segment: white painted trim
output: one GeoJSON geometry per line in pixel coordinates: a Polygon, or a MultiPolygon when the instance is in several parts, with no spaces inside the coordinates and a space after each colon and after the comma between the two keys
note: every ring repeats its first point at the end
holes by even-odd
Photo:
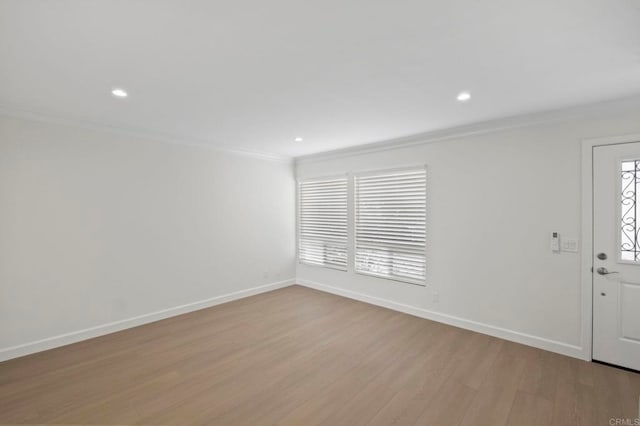
{"type": "Polygon", "coordinates": [[[145,130],[106,125],[77,118],[70,118],[58,116],[52,113],[44,112],[38,112],[18,107],[5,105],[0,104],[0,116],[53,124],[78,127],[90,130],[113,133],[126,136],[153,140],[165,143],[199,147],[209,149],[214,151],[255,158],[264,160],[288,163],[293,163],[292,157],[257,151],[234,148],[211,141],[197,140],[190,140],[182,137],[160,134],[145,130]]]}
{"type": "Polygon", "coordinates": [[[593,222],[592,199],[593,160],[592,155],[593,145],[583,140],[581,154],[582,195],[581,212],[581,231],[582,249],[580,255],[581,259],[580,264],[580,272],[581,316],[580,320],[581,328],[581,344],[589,360],[592,360],[592,302],[593,298],[592,291],[592,272],[591,274],[593,250],[592,231],[593,222]]]}
{"type": "Polygon", "coordinates": [[[15,346],[0,349],[0,362],[11,359],[93,338],[157,321],[236,300],[286,287],[295,284],[294,278],[250,288],[202,300],[149,313],[126,319],[71,332],[15,346]]]}
{"type": "Polygon", "coordinates": [[[632,134],[619,135],[606,137],[592,138],[582,140],[583,147],[589,147],[589,149],[598,146],[610,145],[619,144],[639,142],[640,140],[640,133],[636,133],[632,134]]]}
{"type": "Polygon", "coordinates": [[[582,192],[581,215],[582,219],[581,232],[582,245],[580,279],[581,285],[581,345],[583,349],[585,359],[592,360],[593,332],[593,275],[591,271],[593,255],[593,148],[600,146],[629,143],[640,141],[640,134],[628,134],[626,135],[586,139],[581,142],[582,192]]]}
{"type": "Polygon", "coordinates": [[[640,95],[627,98],[559,109],[550,110],[494,119],[471,124],[452,127],[389,140],[358,145],[350,147],[295,157],[295,163],[308,163],[370,153],[404,148],[459,138],[493,133],[501,131],[548,124],[565,122],[571,120],[588,118],[614,114],[634,108],[640,107],[640,95]]]}
{"type": "Polygon", "coordinates": [[[403,304],[380,298],[308,280],[298,279],[297,284],[325,292],[349,298],[374,305],[383,307],[408,314],[484,334],[565,355],[580,359],[591,360],[585,356],[582,347],[499,327],[425,309],[403,304]]]}

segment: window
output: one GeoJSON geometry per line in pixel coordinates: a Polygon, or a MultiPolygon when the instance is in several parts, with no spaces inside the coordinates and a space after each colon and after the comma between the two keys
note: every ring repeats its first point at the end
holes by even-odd
{"type": "Polygon", "coordinates": [[[621,207],[620,211],[621,219],[620,227],[621,231],[620,240],[620,259],[623,261],[636,262],[640,262],[640,243],[638,237],[640,231],[640,227],[638,221],[638,210],[637,197],[638,183],[640,183],[640,160],[628,160],[621,162],[621,207]]]}
{"type": "Polygon", "coordinates": [[[301,263],[324,266],[345,271],[347,270],[347,181],[346,177],[328,179],[303,181],[298,184],[299,215],[298,246],[298,258],[301,263]]]}
{"type": "Polygon", "coordinates": [[[426,170],[422,168],[400,171],[379,172],[372,174],[355,176],[355,272],[424,285],[426,276],[425,241],[426,213],[426,170]]]}

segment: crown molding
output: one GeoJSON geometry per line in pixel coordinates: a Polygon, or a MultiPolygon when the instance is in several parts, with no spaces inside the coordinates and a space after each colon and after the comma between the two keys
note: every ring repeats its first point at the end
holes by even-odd
{"type": "Polygon", "coordinates": [[[292,163],[294,158],[271,153],[236,148],[201,140],[197,140],[157,133],[145,130],[103,124],[77,118],[64,117],[47,112],[36,111],[20,107],[0,104],[0,116],[53,124],[78,127],[86,129],[117,134],[121,135],[158,141],[164,143],[174,144],[204,148],[209,150],[264,160],[286,163],[292,163]]]}
{"type": "Polygon", "coordinates": [[[640,108],[640,95],[630,97],[577,106],[518,115],[479,122],[376,142],[294,157],[264,152],[234,148],[209,141],[197,140],[157,133],[145,130],[108,125],[81,119],[58,116],[52,113],[32,110],[23,107],[0,104],[0,116],[4,116],[27,120],[56,124],[74,126],[82,128],[159,141],[165,143],[193,146],[236,155],[277,162],[301,164],[377,152],[404,148],[465,137],[474,136],[521,128],[557,123],[624,112],[634,108],[640,108]]]}
{"type": "Polygon", "coordinates": [[[566,122],[572,120],[609,115],[640,108],[640,96],[634,96],[625,98],[577,106],[518,115],[485,121],[412,135],[393,139],[334,150],[299,156],[294,158],[295,164],[301,164],[384,151],[404,148],[465,137],[494,133],[507,130],[550,124],[566,122]]]}

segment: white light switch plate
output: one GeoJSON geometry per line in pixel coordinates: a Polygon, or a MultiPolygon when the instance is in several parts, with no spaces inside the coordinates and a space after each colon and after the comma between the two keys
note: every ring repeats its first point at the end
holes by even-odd
{"type": "Polygon", "coordinates": [[[579,242],[577,239],[571,238],[563,238],[561,244],[561,250],[565,252],[578,252],[579,250],[579,242]]]}

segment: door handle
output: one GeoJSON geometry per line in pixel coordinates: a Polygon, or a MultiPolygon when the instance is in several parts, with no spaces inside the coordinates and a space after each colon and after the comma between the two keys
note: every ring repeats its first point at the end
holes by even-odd
{"type": "Polygon", "coordinates": [[[615,274],[619,272],[615,271],[608,271],[607,268],[603,267],[599,267],[598,269],[597,267],[597,273],[601,275],[615,274]]]}

